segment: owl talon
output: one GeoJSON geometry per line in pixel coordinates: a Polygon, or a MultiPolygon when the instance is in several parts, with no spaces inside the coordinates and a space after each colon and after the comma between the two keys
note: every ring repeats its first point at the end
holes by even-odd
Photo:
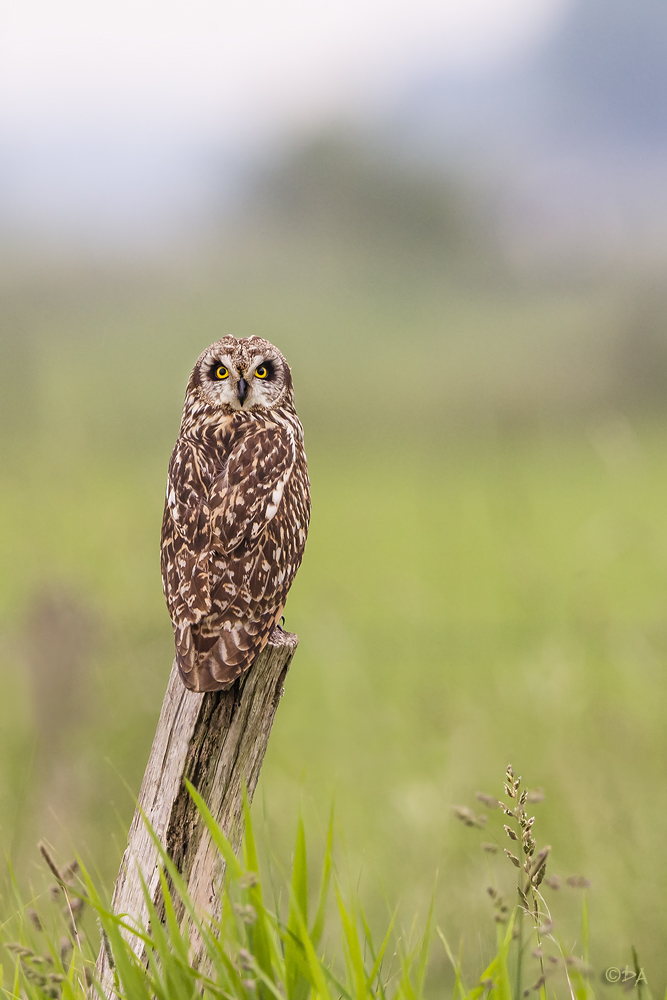
{"type": "Polygon", "coordinates": [[[278,622],[275,623],[269,641],[273,644],[281,644],[283,641],[283,637],[290,634],[283,627],[286,618],[282,615],[278,622]]]}

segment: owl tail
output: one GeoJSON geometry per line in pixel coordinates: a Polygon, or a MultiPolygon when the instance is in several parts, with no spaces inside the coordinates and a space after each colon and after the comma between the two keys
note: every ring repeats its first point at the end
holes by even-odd
{"type": "MultiPolygon", "coordinates": [[[[228,690],[237,678],[250,668],[256,657],[267,644],[273,623],[272,619],[267,627],[261,628],[254,634],[238,623],[228,630],[224,628],[215,636],[203,636],[197,627],[185,626],[176,633],[176,658],[182,680],[187,689],[198,692],[228,690]]],[[[253,623],[256,629],[259,623],[253,623]]]]}

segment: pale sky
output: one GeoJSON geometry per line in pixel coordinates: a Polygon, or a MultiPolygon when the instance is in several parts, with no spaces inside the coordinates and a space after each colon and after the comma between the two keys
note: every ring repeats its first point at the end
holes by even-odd
{"type": "Polygon", "coordinates": [[[275,133],[385,101],[423,70],[439,69],[466,74],[510,60],[552,29],[570,0],[299,0],[123,0],[0,0],[0,127],[5,135],[75,129],[87,124],[152,126],[169,131],[246,137],[275,133]]]}

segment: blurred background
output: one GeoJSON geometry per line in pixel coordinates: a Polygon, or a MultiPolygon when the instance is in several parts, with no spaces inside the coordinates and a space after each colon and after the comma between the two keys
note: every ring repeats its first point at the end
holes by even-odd
{"type": "MultiPolygon", "coordinates": [[[[591,957],[596,971],[626,963],[635,944],[653,992],[665,989],[667,683],[667,8],[658,0],[324,0],[132,1],[23,0],[0,13],[0,442],[4,482],[0,494],[0,843],[22,884],[42,885],[35,840],[47,836],[64,858],[78,850],[109,888],[115,876],[171,666],[173,636],[161,593],[158,550],[165,477],[189,372],[201,349],[224,334],[265,336],[282,348],[292,366],[312,474],[314,513],[306,557],[287,606],[287,626],[302,639],[279,711],[255,804],[267,849],[286,864],[300,805],[317,847],[335,795],[341,841],[339,859],[378,924],[399,900],[404,923],[426,911],[438,869],[437,919],[478,971],[496,933],[485,887],[494,878],[512,900],[512,869],[489,872],[476,832],[459,824],[451,804],[475,806],[475,791],[500,795],[506,763],[547,794],[535,821],[538,844],[552,843],[551,872],[590,878],[591,957]]],[[[565,948],[580,938],[581,891],[565,887],[548,898],[565,948]]],[[[14,907],[7,887],[0,911],[14,907]]]]}

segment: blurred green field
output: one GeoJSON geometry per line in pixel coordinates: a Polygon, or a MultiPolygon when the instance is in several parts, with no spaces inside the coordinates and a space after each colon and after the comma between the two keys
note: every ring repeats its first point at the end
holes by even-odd
{"type": "MultiPolygon", "coordinates": [[[[591,956],[596,969],[624,965],[635,943],[655,994],[665,986],[667,793],[663,775],[667,749],[667,419],[624,412],[609,395],[616,371],[617,289],[476,294],[429,282],[411,289],[319,281],[306,268],[287,289],[279,271],[254,277],[229,267],[226,278],[173,283],[70,276],[50,283],[7,282],[3,306],[0,531],[0,755],[1,844],[22,878],[39,880],[34,842],[44,834],[65,854],[77,849],[108,886],[115,876],[171,664],[172,637],[160,587],[158,549],[166,467],[176,433],[187,375],[199,351],[223,333],[262,334],[282,347],[293,367],[313,483],[313,519],[306,557],[289,600],[286,627],[299,633],[301,644],[286,684],[254,808],[270,850],[287,859],[300,804],[316,841],[334,796],[345,864],[377,919],[400,900],[405,921],[427,908],[438,869],[438,920],[476,968],[495,936],[480,835],[457,822],[451,804],[475,805],[475,791],[499,794],[508,761],[530,786],[546,789],[537,820],[538,843],[553,844],[551,872],[590,878],[591,956]]],[[[559,931],[569,943],[579,935],[580,894],[564,887],[552,900],[559,931]]],[[[498,881],[511,895],[512,869],[498,860],[498,881]]]]}

